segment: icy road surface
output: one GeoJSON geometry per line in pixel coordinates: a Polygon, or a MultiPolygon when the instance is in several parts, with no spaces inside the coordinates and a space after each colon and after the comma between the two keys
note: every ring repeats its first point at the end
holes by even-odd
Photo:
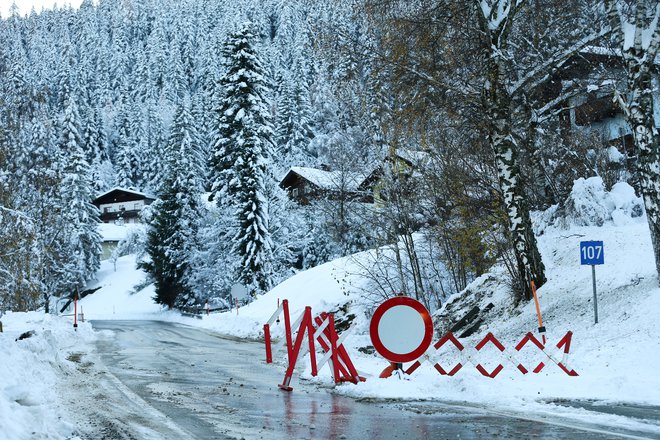
{"type": "Polygon", "coordinates": [[[96,330],[107,330],[97,343],[98,355],[81,355],[78,399],[70,403],[72,412],[76,414],[80,437],[88,439],[285,439],[412,439],[535,438],[568,439],[640,438],[631,433],[612,433],[606,428],[595,426],[578,426],[560,421],[535,420],[515,415],[509,417],[486,409],[438,403],[397,403],[356,401],[301,382],[294,376],[292,393],[283,392],[275,385],[282,380],[283,368],[263,363],[264,351],[262,344],[222,338],[210,332],[176,324],[145,321],[94,321],[93,325],[96,330]]]}

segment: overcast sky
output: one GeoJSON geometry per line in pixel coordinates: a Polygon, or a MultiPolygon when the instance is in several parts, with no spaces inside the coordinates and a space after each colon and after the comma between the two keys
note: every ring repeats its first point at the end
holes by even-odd
{"type": "Polygon", "coordinates": [[[7,18],[9,15],[9,9],[14,1],[18,7],[21,15],[25,15],[30,13],[32,7],[34,6],[36,11],[39,12],[44,8],[51,8],[56,4],[60,6],[71,4],[77,7],[83,2],[80,0],[0,0],[0,14],[3,18],[7,18]]]}

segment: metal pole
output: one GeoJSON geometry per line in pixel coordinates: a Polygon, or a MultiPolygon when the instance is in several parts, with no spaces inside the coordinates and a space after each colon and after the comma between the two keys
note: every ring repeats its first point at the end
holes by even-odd
{"type": "Polygon", "coordinates": [[[595,324],[599,323],[598,322],[598,312],[597,299],[596,280],[595,265],[592,265],[592,272],[593,290],[594,304],[594,308],[595,324]]]}

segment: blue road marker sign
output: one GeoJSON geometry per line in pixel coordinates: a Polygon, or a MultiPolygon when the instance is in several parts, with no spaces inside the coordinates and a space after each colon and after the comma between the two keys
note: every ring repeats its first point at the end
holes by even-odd
{"type": "Polygon", "coordinates": [[[580,253],[581,265],[600,265],[604,264],[604,248],[603,241],[581,241],[580,244],[580,253]]]}

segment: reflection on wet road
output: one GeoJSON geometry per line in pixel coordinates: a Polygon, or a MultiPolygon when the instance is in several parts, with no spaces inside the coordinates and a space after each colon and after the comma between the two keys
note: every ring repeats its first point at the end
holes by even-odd
{"type": "Polygon", "coordinates": [[[114,337],[101,338],[97,345],[100,355],[110,371],[135,393],[196,439],[242,438],[247,439],[302,439],[307,438],[330,439],[418,439],[543,438],[566,439],[614,438],[607,434],[492,414],[480,409],[435,403],[422,405],[426,408],[420,411],[413,405],[362,402],[329,393],[298,381],[293,393],[282,392],[276,385],[282,378],[283,369],[265,365],[262,344],[225,339],[206,331],[169,323],[137,321],[96,321],[92,324],[96,330],[113,330],[114,337]]]}

